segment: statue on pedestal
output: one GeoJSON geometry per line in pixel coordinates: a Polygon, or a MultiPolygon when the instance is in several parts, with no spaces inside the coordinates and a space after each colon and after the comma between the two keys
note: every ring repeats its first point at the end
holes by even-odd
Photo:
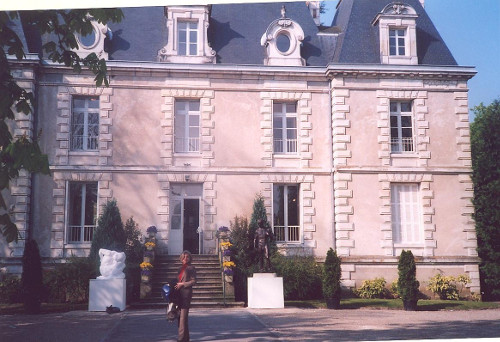
{"type": "Polygon", "coordinates": [[[123,270],[125,267],[125,261],[126,257],[124,252],[118,252],[110,250],[104,249],[99,249],[100,265],[100,270],[101,276],[97,277],[97,279],[124,279],[125,277],[123,270]]]}
{"type": "Polygon", "coordinates": [[[264,221],[261,218],[258,222],[258,227],[255,233],[254,242],[254,246],[256,249],[259,262],[259,270],[262,272],[271,271],[271,265],[269,255],[269,244],[272,240],[272,232],[270,228],[265,225],[264,221]],[[266,264],[264,267],[264,263],[266,264]]]}

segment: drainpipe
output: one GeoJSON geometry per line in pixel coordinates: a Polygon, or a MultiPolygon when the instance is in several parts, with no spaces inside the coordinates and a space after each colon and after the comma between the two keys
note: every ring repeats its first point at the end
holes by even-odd
{"type": "Polygon", "coordinates": [[[329,164],[331,181],[330,184],[330,190],[332,205],[331,220],[332,248],[336,251],[336,234],[335,229],[336,231],[335,218],[335,206],[334,181],[335,183],[334,176],[334,166],[333,143],[333,103],[332,80],[329,80],[329,87],[328,91],[329,95],[329,106],[330,128],[329,140],[330,152],[330,166],[329,164]]]}

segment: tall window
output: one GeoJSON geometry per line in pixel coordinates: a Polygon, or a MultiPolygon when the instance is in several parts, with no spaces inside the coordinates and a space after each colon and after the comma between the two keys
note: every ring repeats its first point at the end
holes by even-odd
{"type": "Polygon", "coordinates": [[[300,218],[299,195],[299,185],[295,184],[293,185],[273,184],[273,225],[276,241],[283,242],[300,242],[300,218]]]}
{"type": "Polygon", "coordinates": [[[391,150],[393,153],[410,152],[414,152],[414,143],[412,123],[412,102],[392,102],[391,100],[390,107],[391,140],[391,150]]]}
{"type": "Polygon", "coordinates": [[[197,55],[198,31],[198,23],[191,21],[178,21],[178,54],[185,56],[192,56],[197,55]]]}
{"type": "Polygon", "coordinates": [[[405,56],[406,54],[405,42],[406,36],[406,29],[389,29],[389,51],[391,56],[405,56]]]}
{"type": "Polygon", "coordinates": [[[291,154],[297,153],[297,121],[296,102],[273,102],[273,137],[274,145],[273,147],[274,153],[291,154]]]}
{"type": "Polygon", "coordinates": [[[175,100],[174,127],[174,146],[175,152],[200,152],[200,100],[175,100]]]}
{"type": "Polygon", "coordinates": [[[97,182],[91,182],[87,183],[81,182],[69,182],[69,195],[68,230],[68,235],[67,239],[68,243],[78,243],[91,242],[93,237],[93,233],[96,226],[97,214],[97,182]]]}
{"type": "Polygon", "coordinates": [[[423,231],[421,222],[422,222],[419,197],[419,184],[391,184],[391,219],[392,223],[393,239],[395,243],[412,244],[418,244],[423,242],[423,231]]]}
{"type": "Polygon", "coordinates": [[[89,151],[98,149],[99,131],[99,97],[94,97],[74,96],[72,103],[72,112],[71,135],[71,150],[89,151]]]}

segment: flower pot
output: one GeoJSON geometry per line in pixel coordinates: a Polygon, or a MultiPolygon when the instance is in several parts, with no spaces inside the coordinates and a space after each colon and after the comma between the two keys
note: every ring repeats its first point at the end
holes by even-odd
{"type": "Polygon", "coordinates": [[[150,275],[141,275],[141,281],[147,283],[149,283],[150,279],[150,275]]]}
{"type": "Polygon", "coordinates": [[[339,309],[340,307],[340,298],[328,298],[330,299],[326,299],[326,305],[328,309],[339,309]]]}
{"type": "Polygon", "coordinates": [[[417,311],[417,303],[418,299],[416,300],[403,300],[403,304],[405,312],[406,311],[417,311]]]}
{"type": "Polygon", "coordinates": [[[155,232],[148,232],[148,237],[151,238],[155,238],[157,233],[155,232]]]}
{"type": "Polygon", "coordinates": [[[147,250],[151,251],[155,248],[152,246],[147,246],[147,248],[146,246],[147,250]]]}
{"type": "Polygon", "coordinates": [[[225,282],[230,283],[234,282],[233,281],[233,276],[229,275],[224,275],[225,281],[225,282]]]}

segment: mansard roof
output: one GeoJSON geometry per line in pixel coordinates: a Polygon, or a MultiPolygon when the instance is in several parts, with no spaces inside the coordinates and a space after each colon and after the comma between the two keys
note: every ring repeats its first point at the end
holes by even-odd
{"type": "MultiPolygon", "coordinates": [[[[341,0],[331,26],[338,26],[342,33],[339,35],[332,62],[337,63],[361,64],[370,63],[376,64],[380,63],[379,30],[377,26],[372,24],[374,18],[391,2],[402,2],[391,0],[341,0]]],[[[413,7],[416,11],[418,16],[416,20],[417,38],[417,48],[418,64],[427,65],[457,65],[456,61],[446,45],[429,17],[422,6],[419,0],[404,0],[403,2],[413,7]]]]}

